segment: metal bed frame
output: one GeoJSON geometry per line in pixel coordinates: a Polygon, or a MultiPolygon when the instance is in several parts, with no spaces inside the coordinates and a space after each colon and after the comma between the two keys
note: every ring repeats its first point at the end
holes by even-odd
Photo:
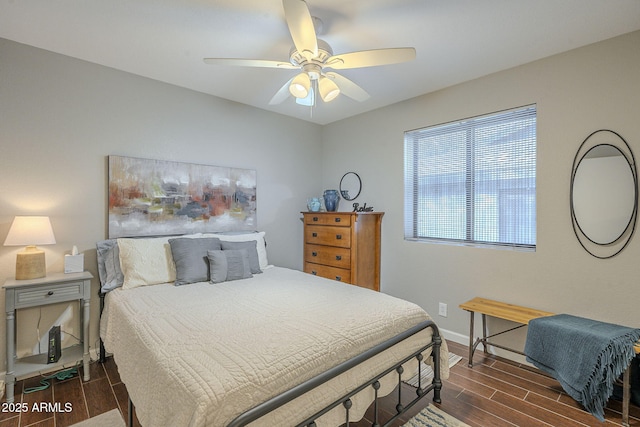
{"type": "MultiPolygon", "coordinates": [[[[441,403],[441,391],[442,385],[440,357],[442,341],[437,325],[431,320],[427,320],[320,374],[248,410],[234,419],[227,427],[242,427],[264,416],[298,397],[401,342],[426,329],[432,329],[432,337],[431,341],[392,366],[374,376],[366,382],[358,386],[350,392],[296,425],[298,427],[315,427],[315,420],[336,407],[341,406],[345,409],[345,424],[349,426],[350,418],[351,398],[366,388],[371,387],[374,391],[374,427],[385,427],[389,426],[432,390],[434,403],[441,403]],[[398,379],[396,413],[381,425],[378,404],[378,390],[380,386],[379,379],[395,371],[398,379]],[[419,379],[416,395],[410,402],[402,405],[402,390],[401,386],[404,370],[402,366],[413,358],[417,359],[419,379]],[[431,384],[424,386],[421,377],[423,365],[423,353],[430,348],[434,375],[431,384]]],[[[129,397],[128,403],[128,426],[132,427],[134,406],[129,397]]],[[[105,362],[105,349],[100,338],[100,361],[105,362]]],[[[104,294],[100,293],[100,309],[101,313],[104,306],[104,294]]]]}

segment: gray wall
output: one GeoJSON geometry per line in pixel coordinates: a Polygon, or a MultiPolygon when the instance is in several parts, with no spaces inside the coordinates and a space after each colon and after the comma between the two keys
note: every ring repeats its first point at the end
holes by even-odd
{"type": "Polygon", "coordinates": [[[465,83],[323,127],[323,181],[326,186],[333,186],[345,170],[355,170],[364,180],[362,196],[358,200],[386,212],[383,222],[382,267],[382,291],[417,302],[436,318],[441,327],[465,339],[468,334],[468,314],[456,307],[476,295],[559,313],[567,313],[639,327],[638,304],[640,297],[639,273],[640,241],[636,236],[621,254],[610,260],[596,259],[583,250],[573,233],[569,208],[569,191],[572,163],[580,144],[591,132],[603,128],[615,130],[627,140],[636,156],[640,156],[640,48],[640,31],[465,83]],[[403,240],[403,131],[438,124],[533,103],[537,104],[538,121],[537,184],[537,249],[535,253],[409,242],[403,240]],[[438,302],[448,303],[448,318],[438,317],[438,302]]]}

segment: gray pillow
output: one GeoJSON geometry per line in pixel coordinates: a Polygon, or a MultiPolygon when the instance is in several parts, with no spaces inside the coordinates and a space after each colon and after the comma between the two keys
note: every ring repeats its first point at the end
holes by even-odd
{"type": "Polygon", "coordinates": [[[257,250],[257,241],[251,240],[252,241],[235,242],[221,241],[222,250],[236,250],[245,249],[248,253],[250,269],[252,274],[262,273],[260,266],[259,258],[257,250]]]}
{"type": "Polygon", "coordinates": [[[249,266],[249,259],[247,251],[243,249],[241,250],[212,250],[208,251],[208,256],[210,267],[210,281],[213,283],[220,283],[225,281],[229,281],[250,278],[253,276],[249,266]]]}
{"type": "Polygon", "coordinates": [[[98,271],[101,285],[101,292],[105,293],[122,286],[124,280],[124,276],[120,266],[119,255],[119,250],[116,239],[111,239],[100,241],[96,242],[97,252],[98,271]]]}
{"type": "Polygon", "coordinates": [[[218,238],[176,238],[169,240],[172,255],[176,269],[176,278],[175,285],[178,286],[191,283],[209,281],[209,264],[207,254],[209,250],[221,250],[220,241],[218,238]]]}

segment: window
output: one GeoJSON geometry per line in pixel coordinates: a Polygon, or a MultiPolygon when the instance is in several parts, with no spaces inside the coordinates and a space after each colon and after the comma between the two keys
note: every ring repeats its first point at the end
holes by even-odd
{"type": "Polygon", "coordinates": [[[405,239],[481,245],[495,245],[535,251],[536,239],[536,107],[535,105],[426,128],[405,132],[405,239]]]}

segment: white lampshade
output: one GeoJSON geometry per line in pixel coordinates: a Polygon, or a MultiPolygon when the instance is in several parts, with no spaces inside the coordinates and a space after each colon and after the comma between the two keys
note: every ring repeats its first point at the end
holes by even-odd
{"type": "Polygon", "coordinates": [[[36,245],[44,245],[56,243],[49,217],[43,216],[15,216],[6,239],[3,246],[26,246],[25,251],[18,253],[16,263],[16,279],[21,280],[45,277],[46,273],[44,252],[36,248],[36,245]]]}
{"type": "Polygon", "coordinates": [[[302,72],[295,77],[290,83],[289,90],[292,95],[297,98],[305,98],[308,96],[311,85],[310,78],[306,72],[302,72]]]}
{"type": "Polygon", "coordinates": [[[340,90],[334,81],[329,78],[322,76],[319,81],[318,86],[319,91],[322,98],[324,102],[329,102],[336,98],[340,94],[340,90]]]}
{"type": "Polygon", "coordinates": [[[45,216],[16,216],[12,224],[3,246],[19,246],[38,245],[55,244],[56,242],[49,217],[45,216]]]}

